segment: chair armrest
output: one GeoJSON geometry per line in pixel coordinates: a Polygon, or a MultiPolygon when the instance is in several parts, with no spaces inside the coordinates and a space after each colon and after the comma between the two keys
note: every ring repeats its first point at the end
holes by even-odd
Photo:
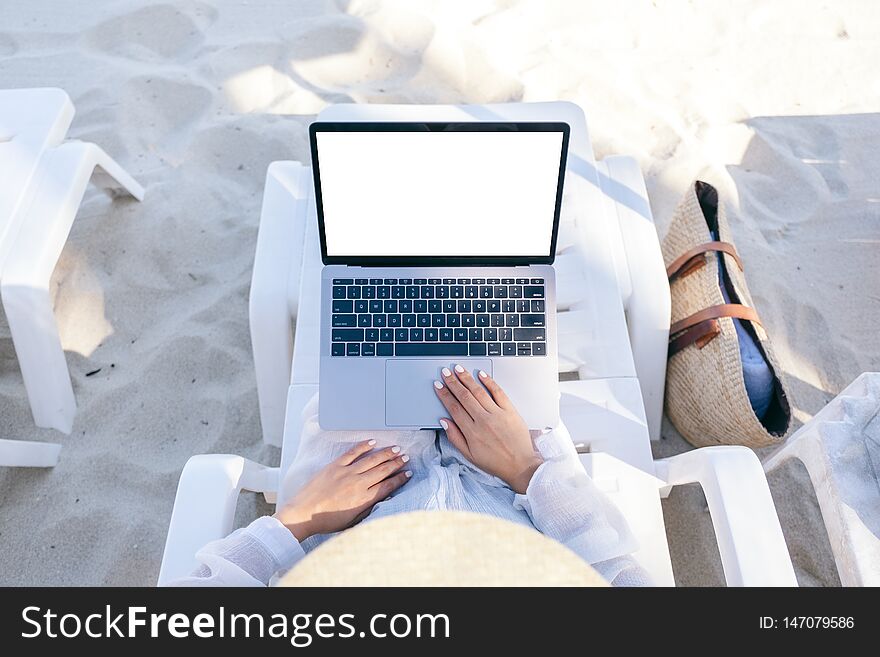
{"type": "Polygon", "coordinates": [[[656,230],[643,176],[636,160],[626,156],[609,156],[598,165],[600,185],[605,196],[610,200],[618,227],[622,253],[616,251],[617,267],[634,363],[642,392],[651,440],[659,440],[662,415],[671,309],[670,292],[658,235],[656,230]]]}
{"type": "Polygon", "coordinates": [[[726,580],[729,586],[797,586],[797,581],[767,482],[758,457],[746,447],[720,446],[697,449],[656,462],[657,476],[671,486],[699,482],[705,493],[715,532],[726,580]]]}
{"type": "Polygon", "coordinates": [[[160,586],[175,579],[189,575],[198,566],[195,557],[196,552],[209,542],[225,537],[231,532],[239,494],[241,490],[273,493],[277,491],[278,479],[278,468],[266,467],[239,456],[227,455],[198,455],[190,458],[182,470],[171,518],[158,580],[160,586]]]}
{"type": "Polygon", "coordinates": [[[299,289],[307,216],[306,210],[310,193],[309,169],[294,161],[278,161],[270,164],[267,172],[249,296],[249,322],[264,442],[281,447],[286,391],[290,382],[293,351],[293,335],[291,317],[298,313],[299,289]]]}

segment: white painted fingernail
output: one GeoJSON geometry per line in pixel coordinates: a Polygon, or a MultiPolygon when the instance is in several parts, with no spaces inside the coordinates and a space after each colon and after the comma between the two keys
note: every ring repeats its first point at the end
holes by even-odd
{"type": "Polygon", "coordinates": [[[403,455],[401,458],[402,462],[406,463],[407,462],[411,459],[410,458],[408,455],[403,455]]]}
{"type": "Polygon", "coordinates": [[[412,473],[411,471],[407,471],[406,470],[405,475],[407,478],[411,478],[412,477],[412,473]]]}
{"type": "Polygon", "coordinates": [[[451,371],[448,368],[444,367],[443,369],[442,367],[442,372],[443,376],[448,377],[452,376],[451,375],[451,371]]]}
{"type": "Polygon", "coordinates": [[[454,368],[457,373],[464,373],[465,370],[464,369],[462,366],[457,364],[454,368]]]}
{"type": "Polygon", "coordinates": [[[444,387],[442,383],[439,381],[435,380],[433,384],[435,388],[439,390],[443,388],[444,387]]]}
{"type": "Polygon", "coordinates": [[[448,424],[445,420],[441,419],[439,422],[443,429],[446,430],[448,429],[448,424]]]}
{"type": "Polygon", "coordinates": [[[370,446],[374,446],[376,444],[376,440],[374,439],[372,439],[368,441],[368,445],[370,446]]]}
{"type": "Polygon", "coordinates": [[[488,376],[488,375],[485,371],[481,370],[479,372],[479,376],[482,378],[487,378],[488,376]]]}
{"type": "Polygon", "coordinates": [[[391,451],[396,454],[400,452],[401,450],[402,449],[398,446],[393,446],[395,447],[392,447],[391,451]]]}

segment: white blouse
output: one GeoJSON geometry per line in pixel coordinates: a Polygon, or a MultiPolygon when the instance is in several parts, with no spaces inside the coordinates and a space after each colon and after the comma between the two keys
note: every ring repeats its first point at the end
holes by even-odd
{"type": "MultiPolygon", "coordinates": [[[[443,432],[378,432],[372,433],[320,432],[321,440],[305,440],[285,482],[287,498],[314,473],[357,441],[370,438],[382,439],[378,447],[398,443],[410,457],[408,465],[414,476],[387,500],[376,505],[364,522],[395,513],[428,509],[450,509],[485,513],[530,526],[569,547],[615,586],[651,585],[647,573],[630,555],[639,547],[621,513],[596,487],[581,465],[565,426],[561,426],[536,438],[536,444],[545,461],[534,473],[525,495],[516,494],[499,479],[475,467],[449,442],[443,432]]],[[[209,543],[195,555],[201,565],[191,576],[174,581],[171,586],[266,586],[275,575],[282,574],[329,536],[313,536],[300,544],[282,524],[271,516],[264,516],[222,539],[209,543]]]]}

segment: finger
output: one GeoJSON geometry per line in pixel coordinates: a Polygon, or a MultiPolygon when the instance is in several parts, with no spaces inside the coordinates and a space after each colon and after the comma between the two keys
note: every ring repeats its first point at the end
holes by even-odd
{"type": "Polygon", "coordinates": [[[455,423],[447,418],[441,418],[440,421],[441,425],[445,431],[448,439],[457,449],[470,459],[471,455],[468,443],[464,435],[455,423]]]}
{"type": "Polygon", "coordinates": [[[401,451],[400,446],[391,446],[362,456],[351,465],[356,473],[363,473],[383,463],[398,457],[401,451]]]}
{"type": "Polygon", "coordinates": [[[491,394],[493,399],[498,406],[505,409],[513,408],[513,405],[502,388],[495,380],[484,371],[480,369],[479,376],[479,380],[488,390],[491,394]]]}
{"type": "Polygon", "coordinates": [[[384,462],[362,473],[362,475],[367,481],[369,487],[387,478],[402,468],[409,460],[409,455],[401,455],[392,460],[384,462]]]}
{"type": "Polygon", "coordinates": [[[371,489],[374,493],[374,499],[376,502],[383,500],[406,483],[412,476],[412,471],[404,471],[396,474],[374,485],[371,489]]]}
{"type": "Polygon", "coordinates": [[[457,364],[453,369],[458,379],[462,384],[474,397],[484,409],[489,412],[498,410],[498,406],[484,387],[477,382],[469,371],[457,364]]]}
{"type": "Polygon", "coordinates": [[[474,396],[448,368],[444,367],[442,371],[443,382],[464,408],[474,419],[483,416],[487,412],[474,396]]]}
{"type": "Polygon", "coordinates": [[[337,464],[345,466],[350,464],[362,455],[370,451],[375,446],[376,442],[375,440],[366,440],[357,443],[339,457],[336,461],[337,464]]]}
{"type": "Polygon", "coordinates": [[[443,405],[458,425],[460,427],[465,427],[470,428],[473,424],[473,419],[469,413],[465,410],[456,398],[451,392],[448,387],[439,381],[434,381],[435,392],[443,405]]]}

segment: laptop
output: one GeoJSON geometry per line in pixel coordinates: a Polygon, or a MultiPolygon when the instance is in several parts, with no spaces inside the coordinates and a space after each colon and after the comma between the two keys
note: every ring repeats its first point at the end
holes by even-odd
{"type": "Polygon", "coordinates": [[[310,141],[323,267],[321,281],[319,424],[325,430],[436,429],[447,414],[432,388],[442,369],[459,364],[476,375],[481,369],[495,377],[531,429],[551,428],[558,423],[559,402],[556,333],[554,260],[570,129],[566,123],[485,122],[359,123],[316,122],[310,125],[310,141]]]}

